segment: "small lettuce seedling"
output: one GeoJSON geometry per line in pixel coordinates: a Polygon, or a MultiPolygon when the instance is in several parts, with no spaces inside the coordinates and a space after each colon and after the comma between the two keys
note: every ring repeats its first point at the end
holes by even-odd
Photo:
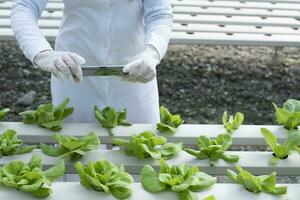
{"type": "Polygon", "coordinates": [[[230,180],[237,184],[243,185],[247,191],[254,193],[258,193],[263,192],[272,194],[277,195],[283,195],[287,193],[287,187],[285,186],[276,186],[276,172],[274,172],[269,175],[254,176],[254,175],[238,166],[237,169],[239,173],[238,174],[233,171],[228,169],[227,171],[227,175],[230,180]]]}
{"type": "Polygon", "coordinates": [[[298,101],[293,99],[289,99],[284,103],[282,108],[279,108],[274,102],[273,104],[275,111],[276,122],[281,125],[283,125],[286,129],[290,130],[295,129],[300,125],[300,101],[298,101]]]}
{"type": "Polygon", "coordinates": [[[10,110],[9,108],[3,108],[5,109],[1,109],[0,112],[0,121],[3,121],[5,119],[6,115],[10,110]]]}
{"type": "Polygon", "coordinates": [[[123,146],[125,151],[126,155],[139,157],[137,158],[141,159],[145,159],[151,157],[154,159],[159,160],[162,158],[165,159],[169,159],[173,157],[182,150],[182,143],[167,143],[167,139],[163,137],[155,135],[155,134],[149,131],[147,131],[137,135],[133,135],[130,140],[116,139],[114,139],[114,144],[119,146],[123,146]]]}
{"type": "Polygon", "coordinates": [[[64,161],[60,160],[56,165],[49,169],[45,171],[42,170],[42,162],[41,157],[37,155],[33,155],[31,159],[27,165],[23,161],[15,160],[3,166],[0,170],[0,185],[15,189],[23,192],[30,193],[35,197],[40,198],[44,198],[48,196],[52,193],[51,187],[51,183],[59,178],[64,175],[65,169],[64,161]]]}
{"type": "Polygon", "coordinates": [[[187,164],[183,164],[178,166],[171,166],[167,164],[164,160],[160,160],[160,168],[158,173],[149,165],[144,166],[141,172],[141,183],[144,189],[152,193],[156,193],[164,191],[171,191],[177,193],[180,200],[199,200],[195,192],[198,192],[202,190],[210,187],[216,183],[216,178],[208,175],[206,173],[200,172],[197,166],[188,166],[187,164]]]}
{"type": "Polygon", "coordinates": [[[0,139],[0,158],[4,156],[9,156],[17,154],[23,154],[28,153],[34,150],[36,147],[35,145],[29,146],[23,146],[23,141],[17,138],[17,133],[13,130],[8,129],[1,134],[0,139]]]}
{"type": "Polygon", "coordinates": [[[244,114],[239,112],[236,113],[234,117],[230,115],[228,120],[228,115],[227,111],[225,111],[222,118],[223,124],[226,130],[226,133],[231,134],[235,131],[243,124],[244,120],[244,114]]]}
{"type": "Polygon", "coordinates": [[[113,135],[112,129],[119,125],[124,126],[131,126],[132,124],[126,121],[127,110],[125,109],[121,110],[123,111],[117,112],[114,108],[110,107],[106,107],[102,110],[100,110],[96,105],[94,108],[95,119],[96,118],[98,122],[102,125],[102,127],[106,128],[110,136],[114,136],[113,135]]]}
{"type": "Polygon", "coordinates": [[[130,197],[133,192],[131,188],[132,182],[133,184],[133,179],[131,175],[125,172],[123,166],[119,167],[108,161],[104,160],[100,160],[96,162],[89,162],[86,166],[79,162],[74,165],[80,178],[80,182],[82,186],[88,189],[92,189],[100,192],[104,192],[107,194],[112,194],[115,198],[120,199],[126,199],[130,197]]]}
{"type": "Polygon", "coordinates": [[[95,133],[91,132],[87,136],[81,137],[64,136],[59,134],[53,134],[53,139],[60,145],[58,146],[52,146],[44,144],[40,145],[42,152],[50,156],[56,157],[61,156],[61,158],[69,158],[73,161],[81,159],[85,154],[85,152],[99,149],[100,141],[98,137],[95,133]]]}
{"type": "Polygon", "coordinates": [[[157,130],[161,131],[159,132],[175,133],[177,128],[182,124],[185,122],[181,119],[180,115],[172,115],[166,107],[162,106],[160,108],[160,118],[161,122],[157,124],[157,130]]]}
{"type": "Polygon", "coordinates": [[[49,129],[53,131],[58,131],[62,129],[63,119],[67,117],[73,113],[74,109],[70,107],[71,108],[66,108],[66,107],[70,100],[71,99],[67,98],[61,104],[56,107],[52,104],[43,104],[39,106],[38,106],[37,110],[30,110],[23,112],[19,113],[23,118],[23,122],[26,124],[36,124],[41,127],[49,129]]]}
{"type": "Polygon", "coordinates": [[[273,156],[270,160],[270,164],[274,164],[273,165],[277,164],[280,159],[286,159],[290,153],[290,149],[288,145],[284,144],[279,144],[276,137],[267,129],[265,128],[261,128],[261,132],[264,137],[265,141],[271,149],[273,152],[273,156]]]}
{"type": "Polygon", "coordinates": [[[198,146],[199,150],[198,151],[191,149],[187,148],[183,150],[201,160],[208,159],[210,159],[210,162],[212,166],[214,166],[216,161],[220,159],[222,159],[228,162],[233,163],[238,162],[240,158],[236,155],[227,155],[225,151],[232,145],[232,139],[230,135],[226,134],[220,134],[216,139],[216,140],[211,139],[206,136],[200,136],[198,139],[198,146]]]}

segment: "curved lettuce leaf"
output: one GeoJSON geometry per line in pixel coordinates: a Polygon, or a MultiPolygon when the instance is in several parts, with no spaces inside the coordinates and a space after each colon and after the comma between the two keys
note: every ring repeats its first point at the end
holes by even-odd
{"type": "Polygon", "coordinates": [[[211,139],[206,136],[200,136],[198,139],[198,145],[199,151],[187,148],[183,149],[188,153],[196,157],[201,160],[208,159],[210,159],[210,162],[212,166],[214,166],[216,161],[220,159],[222,159],[228,162],[233,163],[238,162],[240,158],[236,155],[228,155],[227,156],[226,151],[232,144],[232,139],[230,135],[226,134],[220,134],[216,139],[216,140],[211,139]]]}
{"type": "Polygon", "coordinates": [[[5,120],[3,119],[7,116],[5,115],[11,110],[8,108],[3,108],[5,109],[1,109],[0,112],[0,121],[5,120]]]}
{"type": "Polygon", "coordinates": [[[45,171],[42,170],[42,162],[41,158],[37,155],[33,155],[31,159],[28,164],[24,163],[25,162],[19,160],[15,160],[3,166],[0,170],[0,184],[5,186],[19,190],[23,192],[30,193],[35,197],[42,198],[49,196],[52,192],[51,187],[51,183],[59,178],[64,175],[65,169],[64,161],[60,160],[56,165],[49,169],[45,171]]]}
{"type": "Polygon", "coordinates": [[[8,129],[1,134],[0,139],[0,157],[4,156],[8,156],[18,154],[23,154],[28,153],[34,150],[36,147],[35,145],[27,146],[23,146],[23,141],[17,138],[17,133],[13,130],[8,129]]]}
{"type": "Polygon", "coordinates": [[[116,139],[114,139],[114,144],[119,146],[123,146],[124,152],[125,150],[126,155],[138,157],[140,159],[144,159],[152,157],[154,159],[159,160],[163,158],[164,159],[169,159],[173,157],[182,150],[182,143],[168,143],[166,138],[156,135],[150,131],[146,131],[139,134],[140,135],[135,135],[131,136],[130,140],[116,139]]]}
{"type": "Polygon", "coordinates": [[[57,134],[53,134],[54,141],[55,140],[58,144],[58,146],[52,146],[44,144],[40,145],[42,151],[46,154],[50,156],[56,157],[60,156],[63,158],[70,158],[72,161],[81,159],[87,151],[97,150],[99,148],[100,142],[99,137],[94,133],[92,132],[87,135],[83,137],[64,136],[64,135],[57,134]]]}
{"type": "Polygon", "coordinates": [[[181,119],[180,115],[172,115],[166,107],[162,106],[160,108],[160,118],[161,122],[157,124],[157,130],[161,131],[159,132],[175,133],[177,128],[182,124],[185,122],[181,119]]]}
{"type": "Polygon", "coordinates": [[[232,116],[228,116],[228,114],[226,110],[223,115],[223,119],[222,119],[224,127],[225,127],[226,131],[228,134],[232,134],[235,131],[243,124],[244,120],[244,114],[240,112],[237,112],[234,117],[232,116]]]}
{"type": "Polygon", "coordinates": [[[125,172],[123,167],[118,167],[112,163],[108,161],[104,160],[100,160],[96,162],[89,162],[86,166],[80,162],[75,163],[75,167],[80,178],[81,185],[89,189],[92,189],[100,192],[104,192],[108,194],[112,194],[115,198],[120,199],[126,199],[130,197],[132,193],[131,184],[133,183],[133,179],[131,175],[125,172]]]}
{"type": "Polygon", "coordinates": [[[66,98],[61,104],[55,107],[53,104],[43,104],[39,106],[38,106],[37,110],[30,110],[19,113],[22,117],[25,124],[37,124],[37,125],[50,130],[54,131],[58,131],[62,129],[63,120],[67,117],[73,113],[74,109],[70,107],[71,108],[66,108],[66,107],[70,100],[69,98],[66,98]]]}
{"type": "Polygon", "coordinates": [[[141,172],[141,183],[144,189],[150,192],[155,193],[163,191],[170,191],[174,192],[178,194],[179,199],[186,199],[197,200],[198,198],[195,193],[212,186],[216,183],[216,178],[210,176],[202,172],[200,172],[197,166],[189,166],[184,164],[177,166],[171,166],[167,164],[164,160],[160,160],[160,168],[158,173],[149,165],[144,166],[141,172]]]}
{"type": "Polygon", "coordinates": [[[290,130],[295,129],[300,125],[300,101],[292,99],[289,99],[284,103],[282,108],[278,107],[275,103],[273,103],[274,109],[275,107],[275,112],[276,122],[281,125],[283,125],[286,129],[290,130]]]}
{"type": "Polygon", "coordinates": [[[257,193],[263,192],[272,194],[277,195],[283,195],[287,193],[287,187],[285,186],[276,186],[276,172],[274,172],[269,175],[254,176],[254,175],[238,166],[237,168],[238,174],[231,170],[227,170],[227,175],[229,179],[235,183],[242,185],[250,192],[257,193]]]}
{"type": "Polygon", "coordinates": [[[127,121],[126,120],[127,110],[125,109],[121,110],[123,111],[117,112],[114,108],[110,107],[106,107],[102,110],[101,110],[96,106],[94,106],[94,112],[96,120],[105,128],[108,130],[109,135],[113,136],[113,134],[112,129],[119,125],[124,126],[129,126],[133,125],[131,124],[127,121]]]}

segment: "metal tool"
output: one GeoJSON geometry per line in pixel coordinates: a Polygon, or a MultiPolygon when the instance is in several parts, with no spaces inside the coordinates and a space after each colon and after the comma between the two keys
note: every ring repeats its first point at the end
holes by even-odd
{"type": "Polygon", "coordinates": [[[82,68],[83,76],[121,76],[125,74],[122,71],[124,67],[124,65],[107,65],[103,66],[83,66],[82,68]]]}

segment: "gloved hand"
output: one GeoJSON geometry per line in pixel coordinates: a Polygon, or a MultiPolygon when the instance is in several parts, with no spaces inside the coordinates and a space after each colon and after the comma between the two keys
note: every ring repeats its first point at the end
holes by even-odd
{"type": "Polygon", "coordinates": [[[157,63],[158,65],[160,61],[159,54],[155,48],[149,45],[139,54],[140,55],[135,56],[133,60],[124,67],[123,72],[125,74],[123,77],[124,80],[132,82],[137,82],[146,83],[152,80],[156,77],[156,69],[157,63]]]}
{"type": "Polygon", "coordinates": [[[68,80],[73,80],[79,83],[82,79],[82,74],[81,65],[85,63],[85,59],[75,53],[69,52],[47,50],[42,52],[41,52],[34,58],[33,62],[34,66],[48,72],[51,72],[55,77],[60,79],[61,75],[59,74],[64,74],[68,80]]]}

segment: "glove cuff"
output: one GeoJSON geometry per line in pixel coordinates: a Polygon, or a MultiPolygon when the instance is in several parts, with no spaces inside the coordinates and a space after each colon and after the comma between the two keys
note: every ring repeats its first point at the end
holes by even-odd
{"type": "Polygon", "coordinates": [[[157,63],[159,63],[161,59],[160,60],[160,56],[159,53],[155,47],[149,44],[147,44],[145,48],[145,51],[150,53],[155,60],[157,60],[157,63]]]}
{"type": "Polygon", "coordinates": [[[39,67],[36,63],[36,61],[41,54],[45,52],[52,51],[54,50],[52,49],[47,49],[45,50],[44,50],[38,53],[33,59],[32,63],[35,69],[38,69],[39,67]]]}

